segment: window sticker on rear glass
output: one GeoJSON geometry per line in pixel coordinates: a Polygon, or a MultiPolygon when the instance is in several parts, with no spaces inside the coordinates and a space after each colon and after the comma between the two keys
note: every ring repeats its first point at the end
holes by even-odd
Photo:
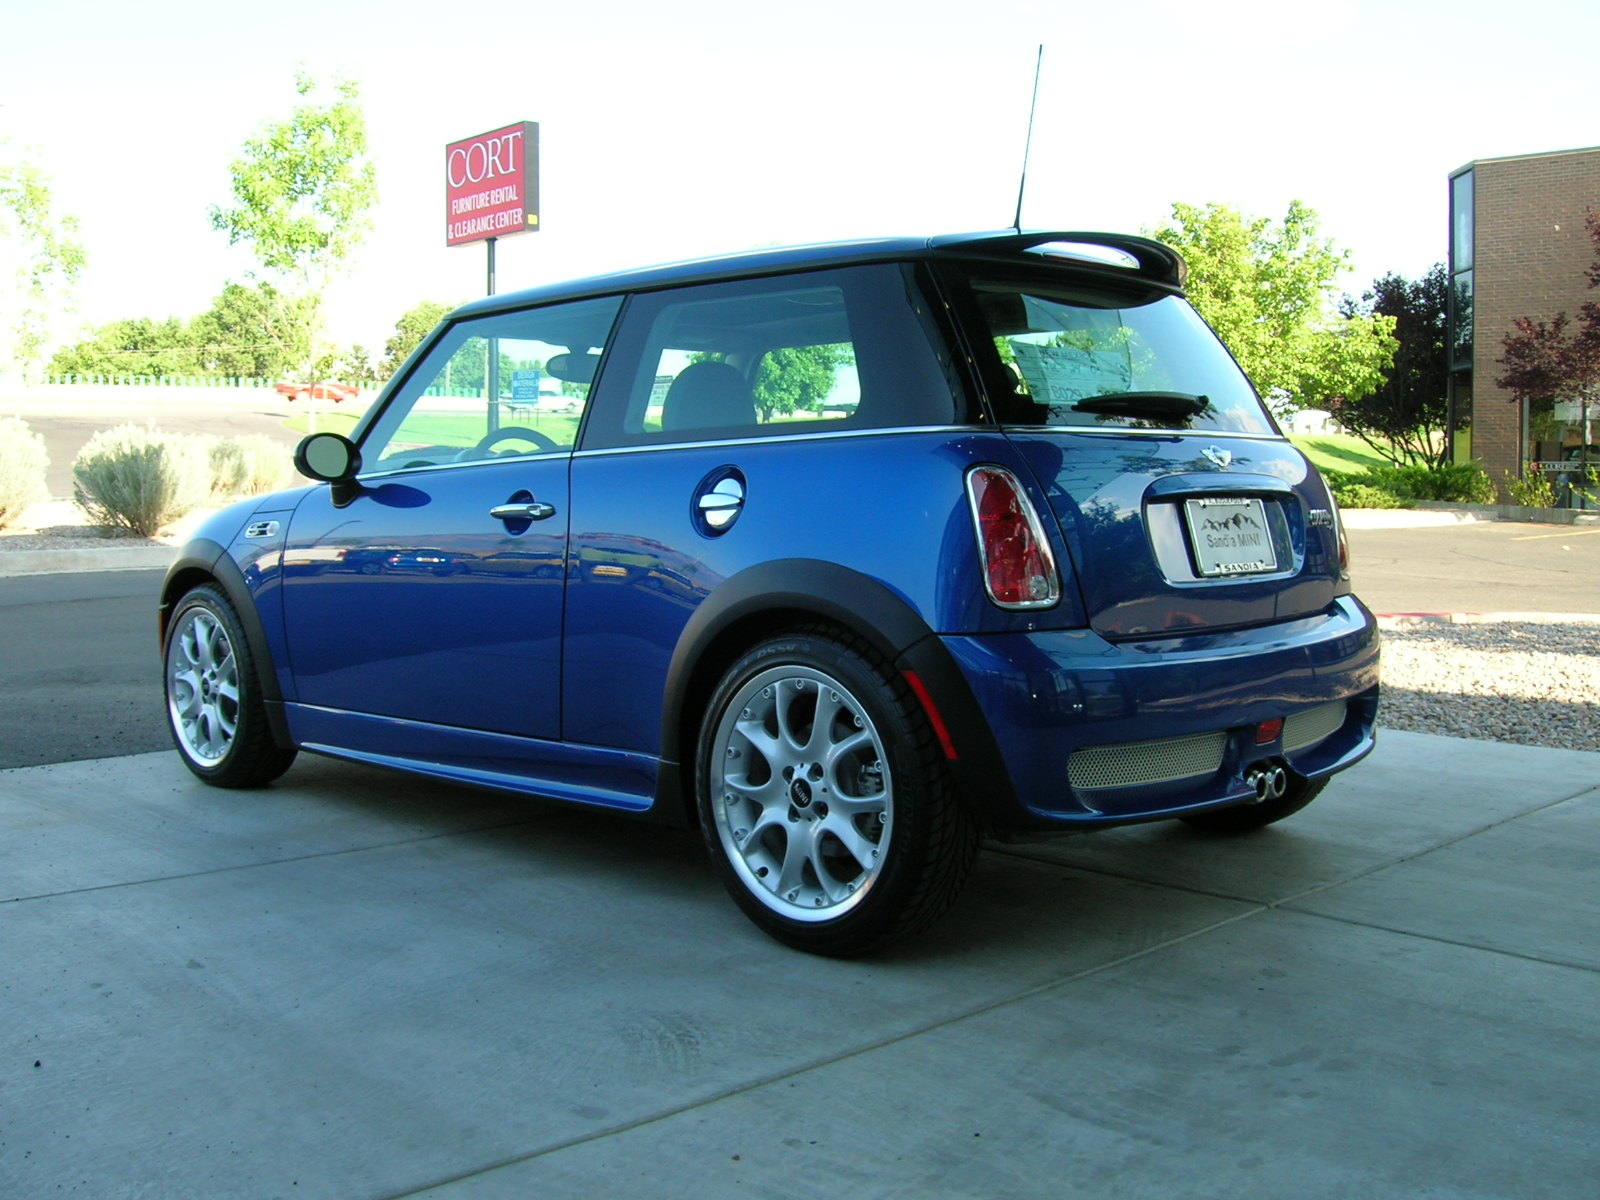
{"type": "Polygon", "coordinates": [[[1093,350],[1070,345],[1038,345],[1018,338],[1010,342],[1018,369],[1035,403],[1052,406],[1069,404],[1085,398],[1130,391],[1132,387],[1133,369],[1131,356],[1127,349],[1093,350]]]}

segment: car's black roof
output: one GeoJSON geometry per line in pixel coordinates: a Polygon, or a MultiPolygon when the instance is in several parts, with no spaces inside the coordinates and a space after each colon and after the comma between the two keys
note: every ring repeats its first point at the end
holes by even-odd
{"type": "Polygon", "coordinates": [[[471,302],[455,312],[456,317],[475,316],[550,302],[833,267],[934,258],[1024,262],[1024,255],[1072,264],[1075,269],[1125,278],[1136,274],[1142,281],[1175,290],[1181,289],[1186,268],[1179,254],[1162,243],[1131,235],[1090,232],[1051,232],[1006,230],[998,232],[951,234],[920,238],[883,238],[756,250],[611,273],[496,295],[471,302]],[[1121,261],[1109,262],[1092,256],[1096,248],[1121,261]]]}

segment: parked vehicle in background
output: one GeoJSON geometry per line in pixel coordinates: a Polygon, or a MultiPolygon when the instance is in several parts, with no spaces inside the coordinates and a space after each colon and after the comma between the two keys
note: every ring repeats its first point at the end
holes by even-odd
{"type": "Polygon", "coordinates": [[[1168,817],[1224,831],[1254,828],[1292,814],[1371,749],[1379,683],[1375,623],[1351,592],[1345,539],[1331,494],[1182,296],[1182,261],[1160,243],[1122,235],[1009,233],[802,247],[626,273],[480,300],[449,316],[387,387],[349,438],[318,433],[300,444],[298,466],[319,483],[226,510],[201,529],[166,579],[161,618],[168,709],[177,749],[198,777],[224,787],[259,787],[287,769],[299,749],[698,827],[733,898],[770,935],[814,953],[857,954],[924,927],[948,907],[968,874],[980,836],[1082,830],[1168,817]],[[518,403],[510,381],[532,370],[560,379],[577,412],[518,403]]]}
{"type": "Polygon", "coordinates": [[[329,399],[336,403],[358,396],[361,391],[360,386],[336,383],[320,383],[311,384],[286,382],[275,385],[276,391],[290,401],[310,399],[314,400],[329,399]]]}

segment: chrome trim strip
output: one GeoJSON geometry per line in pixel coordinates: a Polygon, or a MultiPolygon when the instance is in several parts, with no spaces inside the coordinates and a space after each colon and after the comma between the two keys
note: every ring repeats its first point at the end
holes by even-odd
{"type": "Polygon", "coordinates": [[[831,430],[794,434],[776,434],[728,439],[704,439],[696,441],[658,442],[590,448],[574,452],[573,457],[578,458],[704,447],[740,447],[779,443],[791,444],[796,442],[886,436],[972,434],[976,432],[999,433],[994,426],[968,424],[964,425],[893,427],[831,430]]]}
{"type": "Polygon", "coordinates": [[[1004,424],[997,427],[997,432],[1035,434],[1071,434],[1077,436],[1110,436],[1123,437],[1131,435],[1169,439],[1174,437],[1187,438],[1201,438],[1214,441],[1220,438],[1277,443],[1291,443],[1289,436],[1278,433],[1256,433],[1223,430],[1163,429],[1120,427],[1098,427],[1055,425],[1028,425],[1004,424]]]}
{"type": "Polygon", "coordinates": [[[547,451],[516,456],[512,459],[483,459],[361,473],[360,479],[475,467],[495,462],[538,460],[567,457],[578,458],[713,446],[737,447],[766,444],[781,441],[787,443],[864,437],[986,433],[1000,435],[1008,433],[1048,434],[1096,437],[1125,437],[1130,435],[1166,439],[1177,437],[1215,439],[1220,436],[1241,440],[1288,443],[1290,439],[1280,434],[1258,434],[1212,431],[1115,428],[1093,428],[1070,426],[997,426],[985,424],[938,425],[829,430],[792,434],[773,434],[732,439],[714,438],[669,442],[656,442],[600,447],[570,451],[547,451]]]}

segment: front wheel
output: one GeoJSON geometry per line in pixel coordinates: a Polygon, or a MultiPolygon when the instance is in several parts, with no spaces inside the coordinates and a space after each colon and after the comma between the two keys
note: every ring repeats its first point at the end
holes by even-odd
{"type": "Polygon", "coordinates": [[[819,629],[771,640],[754,648],[731,666],[714,693],[700,734],[696,795],[707,846],[731,894],[747,915],[772,937],[802,950],[834,956],[854,956],[925,927],[950,906],[970,871],[978,843],[976,823],[957,795],[932,728],[906,683],[866,644],[819,629]]]}
{"type": "Polygon", "coordinates": [[[297,752],[277,746],[268,727],[257,670],[233,606],[219,588],[205,584],[185,594],[174,610],[165,638],[163,679],[170,732],[186,766],[198,777],[216,786],[236,788],[259,787],[284,774],[297,752]]]}

